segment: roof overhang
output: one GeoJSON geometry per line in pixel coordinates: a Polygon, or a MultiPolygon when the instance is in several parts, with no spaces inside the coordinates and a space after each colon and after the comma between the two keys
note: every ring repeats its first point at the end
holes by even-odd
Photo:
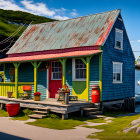
{"type": "Polygon", "coordinates": [[[50,60],[64,58],[68,58],[79,57],[83,57],[90,56],[101,53],[103,51],[101,50],[78,50],[80,51],[67,52],[51,54],[34,55],[29,56],[25,56],[11,57],[6,58],[2,59],[0,59],[0,63],[6,63],[21,62],[29,62],[34,61],[38,61],[42,60],[40,61],[50,60]]]}

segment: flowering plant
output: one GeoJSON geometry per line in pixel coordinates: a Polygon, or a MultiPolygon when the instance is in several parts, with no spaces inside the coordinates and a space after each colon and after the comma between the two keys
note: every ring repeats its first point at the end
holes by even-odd
{"type": "Polygon", "coordinates": [[[36,92],[35,91],[34,96],[41,96],[41,93],[40,92],[36,92]]]}

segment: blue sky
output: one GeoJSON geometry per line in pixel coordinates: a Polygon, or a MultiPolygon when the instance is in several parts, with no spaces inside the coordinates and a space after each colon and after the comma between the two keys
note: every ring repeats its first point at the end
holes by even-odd
{"type": "Polygon", "coordinates": [[[140,51],[140,1],[138,0],[0,0],[0,8],[5,9],[15,10],[19,10],[29,12],[35,14],[44,16],[61,20],[72,18],[80,16],[83,16],[96,13],[108,11],[117,9],[121,9],[121,13],[123,18],[131,44],[136,58],[140,56],[140,52],[134,52],[136,51],[140,51]]]}

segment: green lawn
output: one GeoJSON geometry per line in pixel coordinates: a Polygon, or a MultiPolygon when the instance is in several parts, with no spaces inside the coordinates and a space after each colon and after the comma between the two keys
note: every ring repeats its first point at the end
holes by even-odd
{"type": "Polygon", "coordinates": [[[26,124],[42,127],[47,128],[60,130],[69,129],[73,129],[77,126],[84,124],[85,124],[84,122],[77,120],[70,119],[66,120],[57,119],[51,118],[45,118],[43,119],[39,119],[33,122],[29,122],[26,124]]]}
{"type": "MultiPolygon", "coordinates": [[[[11,118],[14,120],[21,120],[25,121],[29,119],[28,115],[32,114],[32,111],[28,109],[23,109],[25,110],[20,110],[19,114],[11,118]]],[[[8,112],[5,110],[0,110],[0,117],[8,117],[8,112]]]]}
{"type": "Polygon", "coordinates": [[[8,117],[8,114],[6,110],[0,110],[0,117],[8,117]]]}
{"type": "Polygon", "coordinates": [[[29,119],[28,115],[32,114],[33,112],[32,111],[28,109],[23,109],[25,110],[21,110],[19,114],[11,118],[14,120],[18,120],[25,121],[29,119]]]}
{"type": "Polygon", "coordinates": [[[132,116],[129,116],[117,117],[114,119],[113,119],[111,123],[106,124],[98,126],[88,126],[88,128],[90,128],[103,129],[104,131],[96,133],[98,135],[94,136],[92,134],[87,137],[89,138],[104,140],[112,140],[116,139],[121,140],[138,139],[140,139],[140,135],[136,134],[135,132],[123,133],[123,129],[129,126],[132,121],[139,118],[140,116],[140,115],[136,115],[132,116]]]}

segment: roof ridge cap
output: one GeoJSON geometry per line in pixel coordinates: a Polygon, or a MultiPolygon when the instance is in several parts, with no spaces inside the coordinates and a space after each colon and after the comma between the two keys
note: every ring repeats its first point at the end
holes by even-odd
{"type": "Polygon", "coordinates": [[[115,9],[117,10],[113,10],[99,13],[87,15],[73,18],[68,19],[64,20],[55,21],[42,23],[37,24],[33,24],[29,26],[39,25],[43,24],[42,25],[53,23],[55,23],[62,22],[75,19],[86,17],[90,16],[95,15],[106,13],[112,12],[115,11],[121,11],[121,9],[115,9]]]}

